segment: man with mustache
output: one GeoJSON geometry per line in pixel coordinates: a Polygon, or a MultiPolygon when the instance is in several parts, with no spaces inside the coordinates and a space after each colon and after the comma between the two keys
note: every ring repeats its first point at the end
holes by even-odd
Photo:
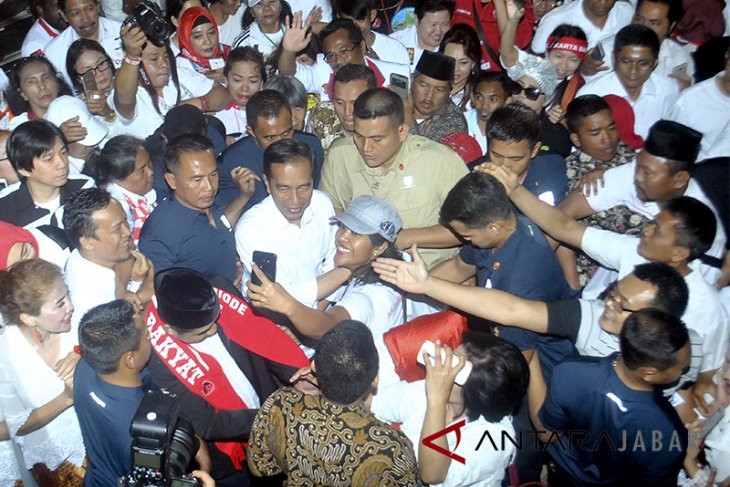
{"type": "Polygon", "coordinates": [[[450,99],[450,93],[453,82],[454,70],[454,59],[442,54],[429,51],[424,51],[415,69],[411,86],[412,114],[406,114],[407,120],[410,125],[409,132],[439,142],[452,133],[461,132],[467,132],[468,128],[463,114],[450,99]]]}

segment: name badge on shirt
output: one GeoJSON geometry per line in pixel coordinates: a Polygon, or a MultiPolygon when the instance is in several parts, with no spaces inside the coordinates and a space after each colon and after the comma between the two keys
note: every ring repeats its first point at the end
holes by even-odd
{"type": "Polygon", "coordinates": [[[224,68],[225,64],[224,60],[220,58],[210,58],[209,61],[211,70],[216,70],[224,68]]]}

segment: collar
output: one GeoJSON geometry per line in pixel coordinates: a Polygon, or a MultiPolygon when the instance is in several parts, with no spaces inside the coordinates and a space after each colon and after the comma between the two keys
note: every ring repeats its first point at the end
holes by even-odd
{"type": "Polygon", "coordinates": [[[78,249],[74,249],[69,258],[69,261],[75,261],[77,266],[76,275],[82,275],[86,279],[102,278],[105,280],[112,279],[115,274],[114,270],[96,263],[84,257],[78,249]],[[83,270],[79,273],[78,269],[79,265],[83,270]]]}
{"type": "Polygon", "coordinates": [[[363,172],[372,176],[377,176],[384,177],[391,172],[404,171],[407,167],[407,162],[402,160],[412,151],[409,143],[412,139],[413,135],[409,134],[406,139],[402,144],[398,152],[395,156],[394,161],[390,168],[383,173],[380,168],[371,168],[366,165],[358,151],[358,159],[350,158],[352,166],[349,172],[363,172]]]}
{"type": "MultiPolygon", "coordinates": [[[[310,204],[303,212],[299,227],[289,222],[282,214],[276,206],[272,196],[269,194],[261,203],[266,211],[266,216],[271,219],[273,223],[275,223],[278,228],[285,229],[290,226],[295,227],[301,230],[313,220],[314,216],[311,205],[311,199],[310,204]]],[[[314,192],[312,197],[314,199],[314,192]]]]}
{"type": "Polygon", "coordinates": [[[38,23],[41,27],[51,38],[56,38],[59,34],[59,33],[56,29],[51,26],[41,17],[38,18],[38,23]]]}

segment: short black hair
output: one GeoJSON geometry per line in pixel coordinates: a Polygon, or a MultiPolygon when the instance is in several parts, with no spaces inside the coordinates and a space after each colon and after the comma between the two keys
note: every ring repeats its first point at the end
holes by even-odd
{"type": "Polygon", "coordinates": [[[637,11],[645,1],[652,3],[659,3],[664,4],[668,6],[668,12],[667,16],[670,24],[677,22],[682,18],[683,12],[683,5],[681,0],[638,0],[636,8],[637,11]]]}
{"type": "Polygon", "coordinates": [[[340,0],[338,1],[333,1],[337,16],[345,15],[355,20],[364,20],[369,15],[373,8],[373,0],[340,0]]]}
{"type": "Polygon", "coordinates": [[[144,148],[144,141],[135,137],[127,135],[119,135],[109,140],[96,158],[93,158],[87,165],[91,172],[98,186],[102,187],[115,180],[124,180],[134,171],[136,164],[136,154],[138,146],[144,148]]]}
{"type": "MultiPolygon", "coordinates": [[[[65,8],[66,6],[67,0],[58,0],[58,8],[63,11],[65,12],[65,8]]],[[[97,0],[93,0],[96,5],[99,5],[99,1],[97,0]]]]}
{"type": "Polygon", "coordinates": [[[668,200],[661,209],[675,216],[678,220],[674,227],[675,235],[675,245],[690,249],[688,261],[692,261],[704,255],[711,247],[716,234],[717,222],[715,215],[707,205],[692,197],[684,196],[668,200]]]}
{"type": "Polygon", "coordinates": [[[501,85],[507,96],[511,96],[511,89],[514,82],[502,71],[497,72],[495,71],[481,71],[475,80],[474,85],[474,90],[478,89],[479,85],[483,83],[498,83],[501,85]]]}
{"type": "Polygon", "coordinates": [[[375,346],[370,329],[363,323],[353,320],[345,320],[337,324],[324,334],[317,347],[314,360],[316,368],[316,376],[323,396],[330,400],[340,404],[351,404],[364,395],[378,374],[379,363],[378,352],[375,346]]]}
{"type": "Polygon", "coordinates": [[[160,128],[160,132],[168,142],[182,135],[191,134],[203,134],[207,132],[207,120],[205,114],[198,108],[192,105],[186,104],[180,104],[170,109],[164,117],[164,121],[160,128]]]}
{"type": "Polygon", "coordinates": [[[166,171],[172,173],[179,167],[181,155],[184,153],[189,153],[210,152],[215,159],[215,151],[212,142],[205,136],[197,134],[185,134],[174,139],[165,147],[164,159],[166,171]]]}
{"type": "MultiPolygon", "coordinates": [[[[583,29],[577,26],[568,24],[560,24],[550,33],[550,37],[554,37],[558,38],[565,37],[571,37],[582,40],[587,41],[587,37],[583,29]]],[[[548,50],[550,49],[548,45],[548,50]]]]}
{"type": "Polygon", "coordinates": [[[360,45],[363,41],[363,35],[361,30],[353,20],[345,18],[335,18],[322,29],[319,34],[319,42],[323,49],[327,38],[339,30],[344,28],[347,32],[349,41],[355,46],[360,45]]]}
{"type": "Polygon", "coordinates": [[[281,110],[286,109],[291,115],[291,107],[286,97],[281,92],[270,89],[264,89],[251,96],[247,103],[246,108],[247,123],[253,128],[257,128],[258,117],[262,117],[266,119],[276,118],[281,110]]]}
{"type": "Polygon", "coordinates": [[[482,416],[489,422],[494,423],[501,421],[505,416],[516,414],[522,403],[529,381],[529,371],[527,362],[518,348],[513,344],[491,334],[467,331],[462,338],[467,358],[472,364],[473,368],[461,391],[468,420],[473,421],[482,416]]]}
{"type": "Polygon", "coordinates": [[[258,70],[262,80],[265,83],[267,79],[267,75],[265,67],[265,61],[263,55],[256,48],[249,46],[243,46],[231,50],[226,61],[223,72],[224,76],[228,75],[233,65],[239,62],[249,62],[255,64],[258,70]]]}
{"type": "Polygon", "coordinates": [[[131,304],[124,300],[118,299],[107,303],[96,306],[85,313],[79,324],[79,344],[83,357],[95,372],[102,374],[111,374],[118,370],[119,362],[123,354],[132,351],[136,351],[139,347],[142,330],[136,327],[134,317],[135,313],[131,304]]]}
{"type": "Polygon", "coordinates": [[[679,272],[675,269],[667,264],[655,262],[641,264],[634,267],[633,273],[639,280],[646,282],[652,285],[656,288],[656,296],[650,306],[657,309],[679,316],[683,315],[687,307],[689,292],[686,282],[679,272]]]}
{"type": "Polygon", "coordinates": [[[97,228],[93,218],[95,212],[103,210],[111,203],[112,199],[111,195],[105,190],[97,187],[81,190],[73,195],[64,205],[63,224],[67,234],[76,248],[80,248],[80,238],[84,237],[89,238],[96,238],[96,234],[97,228]]]}
{"type": "Polygon", "coordinates": [[[541,131],[541,127],[539,115],[529,108],[524,106],[512,103],[498,108],[491,114],[487,129],[487,136],[488,140],[497,140],[507,143],[517,143],[526,139],[531,146],[540,141],[541,131]]]}
{"type": "Polygon", "coordinates": [[[11,133],[6,142],[6,149],[7,155],[13,167],[16,171],[21,170],[32,172],[34,168],[33,159],[41,156],[52,149],[57,139],[61,140],[66,148],[68,144],[67,141],[61,130],[55,125],[45,120],[36,120],[23,123],[14,129],[11,133]]]}
{"type": "Polygon", "coordinates": [[[660,44],[657,34],[652,30],[645,26],[637,24],[631,24],[620,29],[615,38],[614,45],[614,53],[620,52],[624,47],[633,46],[645,47],[650,49],[654,58],[657,59],[659,54],[660,44]]]}
{"type": "Polygon", "coordinates": [[[577,97],[572,100],[568,106],[565,117],[568,128],[571,133],[578,133],[583,119],[604,110],[611,112],[611,108],[603,97],[597,95],[589,94],[577,97]]]}
{"type": "Polygon", "coordinates": [[[426,13],[435,12],[446,10],[449,12],[449,18],[453,15],[455,4],[454,0],[418,0],[415,4],[415,10],[416,18],[420,21],[422,20],[426,13]]]}
{"type": "Polygon", "coordinates": [[[394,92],[386,88],[374,88],[363,92],[357,99],[354,105],[354,117],[364,120],[370,120],[382,117],[388,117],[391,127],[396,127],[403,124],[405,119],[404,107],[402,99],[394,92]]]}
{"type": "Polygon", "coordinates": [[[68,50],[66,60],[66,70],[68,75],[71,80],[73,87],[77,93],[83,93],[84,91],[80,81],[80,75],[76,69],[75,65],[81,55],[88,51],[93,51],[104,55],[111,71],[113,80],[116,70],[113,61],[101,45],[96,41],[84,38],[79,38],[71,44],[68,50]]]}
{"type": "Polygon", "coordinates": [[[184,4],[186,0],[166,0],[164,6],[165,4],[165,18],[170,27],[173,28],[175,27],[171,20],[173,17],[179,20],[180,15],[184,4]]]}
{"type": "Polygon", "coordinates": [[[368,90],[369,89],[377,88],[377,80],[372,70],[369,66],[360,64],[348,64],[341,67],[335,74],[333,80],[333,90],[337,82],[346,83],[359,80],[366,81],[368,90]]]}
{"type": "Polygon", "coordinates": [[[448,193],[440,210],[440,224],[447,225],[454,221],[462,222],[469,229],[482,228],[496,220],[506,220],[512,213],[512,207],[503,185],[492,175],[476,172],[472,172],[461,178],[448,193]]]}
{"type": "Polygon", "coordinates": [[[285,164],[289,163],[296,158],[302,158],[308,160],[310,165],[310,170],[313,175],[314,165],[314,157],[312,149],[304,142],[293,138],[291,139],[282,139],[275,142],[268,146],[263,155],[263,173],[270,181],[272,170],[272,164],[285,164]]]}
{"type": "Polygon", "coordinates": [[[659,370],[663,371],[677,364],[676,353],[689,342],[688,330],[680,318],[673,314],[654,308],[647,308],[632,313],[625,321],[619,337],[621,353],[625,364],[631,370],[635,370],[641,367],[655,367],[659,370]]]}

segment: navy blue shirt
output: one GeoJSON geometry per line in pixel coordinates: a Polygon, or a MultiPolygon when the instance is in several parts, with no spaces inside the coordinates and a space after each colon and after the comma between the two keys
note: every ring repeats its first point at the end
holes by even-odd
{"type": "MultiPolygon", "coordinates": [[[[576,293],[570,288],[558,263],[553,251],[540,228],[522,215],[517,215],[516,230],[496,253],[491,249],[481,249],[471,245],[464,246],[461,250],[459,256],[465,263],[476,266],[476,279],[479,286],[502,290],[525,299],[544,301],[556,301],[574,297],[576,293]]],[[[500,336],[511,342],[523,350],[538,350],[544,374],[549,377],[552,367],[564,358],[574,354],[574,348],[571,342],[565,338],[543,335],[513,327],[500,326],[500,336]]]]}
{"type": "Polygon", "coordinates": [[[212,223],[205,212],[191,209],[174,200],[174,193],[171,198],[163,201],[152,211],[142,228],[139,243],[139,250],[153,262],[156,272],[175,267],[182,267],[194,270],[206,276],[217,274],[235,281],[237,256],[233,231],[223,207],[216,202],[210,209],[213,219],[212,223]]]}
{"type": "MultiPolygon", "coordinates": [[[[255,192],[244,208],[244,212],[260,202],[268,196],[263,180],[263,151],[257,144],[253,137],[247,136],[230,145],[219,157],[220,176],[218,200],[225,206],[231,203],[239,194],[239,190],[230,175],[231,171],[237,167],[244,167],[250,169],[258,175],[262,180],[255,183],[255,192]]],[[[312,150],[314,154],[314,185],[318,188],[324,156],[320,142],[314,135],[295,130],[293,138],[306,143],[312,150]]]]}
{"type": "Polygon", "coordinates": [[[124,387],[111,384],[100,378],[86,361],[82,358],[76,366],[74,378],[74,405],[82,433],[88,460],[88,467],[83,484],[88,487],[105,487],[117,485],[118,478],[129,473],[132,467],[131,449],[132,441],[130,430],[132,420],[146,391],[156,389],[148,373],[142,372],[143,385],[139,387],[124,387]]]}
{"type": "Polygon", "coordinates": [[[561,440],[550,443],[548,449],[553,459],[582,485],[612,485],[675,486],[678,472],[682,465],[687,445],[687,432],[674,409],[662,395],[660,388],[653,391],[636,391],[626,386],[618,377],[612,364],[618,354],[599,359],[583,357],[569,359],[555,367],[545,401],[538,415],[546,430],[565,433],[561,440]]]}

